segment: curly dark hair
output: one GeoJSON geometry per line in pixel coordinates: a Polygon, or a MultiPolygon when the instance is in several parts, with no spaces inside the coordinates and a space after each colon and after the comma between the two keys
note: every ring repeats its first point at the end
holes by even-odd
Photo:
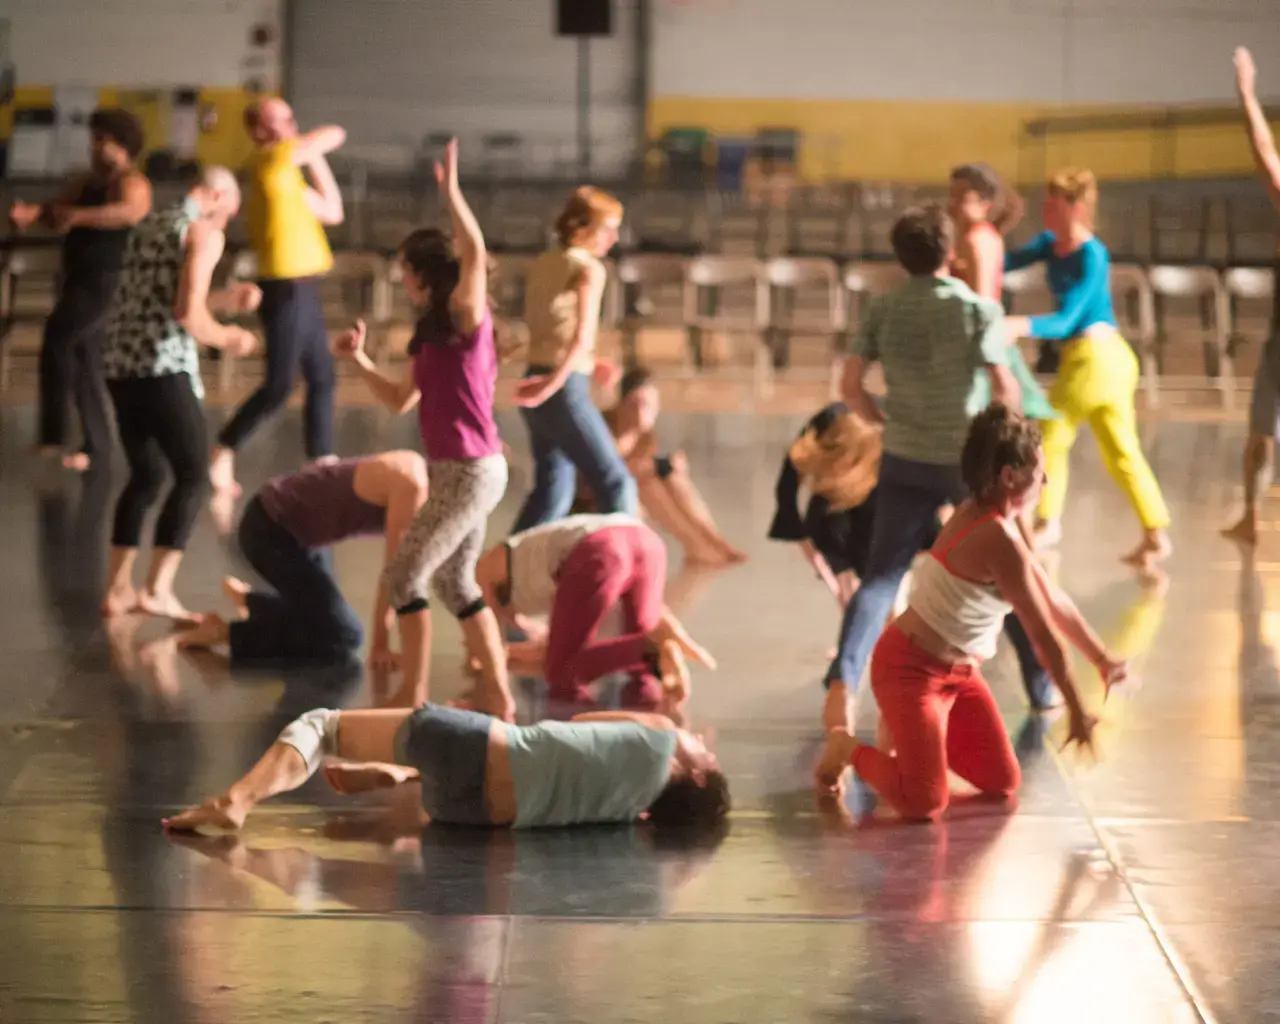
{"type": "Polygon", "coordinates": [[[89,123],[90,133],[105,137],[124,148],[131,160],[136,159],[144,148],[145,138],[143,129],[138,119],[128,111],[118,108],[99,108],[92,113],[89,123]]]}
{"type": "Polygon", "coordinates": [[[1035,466],[1041,442],[1040,426],[1003,404],[994,403],[973,419],[961,455],[961,470],[964,481],[974,498],[980,501],[993,497],[1000,484],[1001,473],[1005,468],[1022,469],[1035,466]]]}
{"type": "Polygon", "coordinates": [[[925,277],[934,274],[945,265],[951,253],[955,239],[955,228],[952,219],[939,204],[929,204],[922,207],[910,208],[901,215],[892,228],[891,239],[893,250],[900,263],[912,276],[925,277]]]}
{"type": "Polygon", "coordinates": [[[1021,217],[1023,210],[1022,201],[1018,194],[1009,188],[993,168],[984,163],[973,163],[956,166],[949,175],[952,182],[961,182],[985,201],[992,203],[990,218],[991,223],[1003,233],[1012,228],[1021,217]]]}
{"type": "Polygon", "coordinates": [[[671,779],[648,809],[648,820],[657,830],[684,830],[690,832],[710,832],[722,826],[729,812],[731,805],[727,777],[717,769],[705,773],[701,781],[688,774],[671,779]]]}

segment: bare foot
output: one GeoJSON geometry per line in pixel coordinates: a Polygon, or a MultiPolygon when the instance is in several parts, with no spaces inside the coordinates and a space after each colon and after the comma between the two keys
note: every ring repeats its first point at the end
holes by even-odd
{"type": "Polygon", "coordinates": [[[248,617],[247,597],[251,592],[251,585],[233,576],[228,576],[223,578],[221,586],[224,594],[235,607],[240,618],[248,617]]]}
{"type": "Polygon", "coordinates": [[[722,551],[715,547],[709,547],[686,548],[684,554],[685,562],[706,567],[715,567],[727,564],[728,558],[722,551]]]}
{"type": "Polygon", "coordinates": [[[715,669],[717,665],[713,656],[694,641],[675,617],[667,609],[657,624],[647,634],[648,638],[660,651],[663,644],[668,641],[673,641],[678,644],[685,657],[709,669],[715,669]]]}
{"type": "Polygon", "coordinates": [[[142,590],[137,593],[137,608],[147,614],[171,619],[180,626],[198,624],[202,616],[187,610],[173,593],[153,593],[142,590]]]}
{"type": "Polygon", "coordinates": [[[1037,521],[1033,535],[1033,539],[1036,550],[1041,551],[1054,548],[1060,544],[1063,536],[1062,526],[1060,520],[1037,521]]]}
{"type": "Polygon", "coordinates": [[[1159,563],[1166,560],[1173,552],[1172,545],[1165,532],[1161,530],[1148,533],[1134,550],[1122,557],[1121,561],[1137,569],[1144,574],[1153,572],[1159,563]]]}
{"type": "Polygon", "coordinates": [[[235,479],[234,472],[234,452],[227,448],[214,448],[210,461],[210,481],[215,491],[228,493],[234,497],[242,494],[242,489],[235,479]]]}
{"type": "Polygon", "coordinates": [[[667,697],[676,704],[681,704],[687,701],[691,695],[691,679],[687,663],[680,645],[675,640],[667,640],[659,647],[658,658],[661,682],[667,697]]]}
{"type": "Polygon", "coordinates": [[[209,648],[227,643],[229,639],[229,626],[217,613],[209,613],[200,617],[196,623],[177,637],[178,646],[188,648],[209,648]]]}
{"type": "Polygon", "coordinates": [[[853,733],[853,699],[846,686],[840,682],[832,682],[827,690],[822,717],[824,731],[840,729],[853,733]]]}
{"type": "Polygon", "coordinates": [[[86,472],[90,467],[91,462],[89,454],[82,452],[63,455],[61,461],[63,468],[77,472],[86,472]]]}
{"type": "Polygon", "coordinates": [[[742,564],[749,560],[746,553],[730,544],[721,537],[718,542],[719,549],[724,559],[730,564],[742,564]]]}
{"type": "Polygon", "coordinates": [[[212,833],[237,831],[242,827],[247,814],[247,808],[236,805],[229,796],[224,795],[207,801],[198,807],[191,808],[172,818],[162,819],[162,825],[166,831],[212,833]]]}
{"type": "Polygon", "coordinates": [[[344,795],[354,795],[378,789],[389,789],[418,778],[420,773],[415,769],[398,765],[375,763],[336,763],[325,765],[321,770],[325,780],[337,793],[344,795]]]}
{"type": "Polygon", "coordinates": [[[1241,520],[1232,526],[1221,531],[1223,537],[1246,545],[1253,546],[1257,544],[1257,521],[1255,515],[1246,513],[1241,520]]]}
{"type": "Polygon", "coordinates": [[[814,770],[815,787],[821,796],[839,792],[844,777],[851,767],[851,757],[857,746],[857,742],[850,733],[842,729],[833,729],[828,732],[823,752],[814,770]]]}
{"type": "Polygon", "coordinates": [[[136,612],[140,610],[139,594],[132,584],[127,583],[110,587],[106,592],[100,605],[100,614],[105,618],[111,618],[136,612]]]}

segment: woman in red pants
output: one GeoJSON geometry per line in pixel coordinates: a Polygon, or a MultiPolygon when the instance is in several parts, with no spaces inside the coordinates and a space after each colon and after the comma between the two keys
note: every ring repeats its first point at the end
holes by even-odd
{"type": "Polygon", "coordinates": [[[592,682],[615,672],[631,673],[632,682],[623,696],[628,703],[655,705],[688,692],[686,657],[712,669],[715,661],[689,637],[663,604],[667,560],[664,542],[647,526],[627,514],[572,516],[518,533],[481,556],[476,577],[489,607],[494,608],[505,626],[523,631],[530,640],[508,646],[512,665],[540,671],[547,681],[551,699],[573,702],[590,700],[586,688],[592,682]],[[621,606],[624,623],[621,637],[598,638],[602,622],[616,604],[621,606]],[[530,617],[549,615],[546,629],[530,617]]]}
{"type": "Polygon", "coordinates": [[[1006,614],[1015,611],[1065,700],[1069,715],[1068,741],[1090,745],[1097,719],[1084,711],[1060,634],[1078,648],[1099,671],[1107,690],[1126,676],[1126,663],[1109,652],[1066,595],[1051,582],[1034,557],[1018,516],[1036,504],[1045,476],[1038,426],[1001,405],[993,405],[974,419],[963,450],[961,470],[972,497],[960,505],[917,570],[908,609],[885,629],[872,657],[871,684],[895,751],[881,750],[855,740],[847,728],[832,729],[815,775],[820,790],[837,792],[849,766],[905,818],[934,820],[948,805],[948,768],[985,794],[1010,797],[1020,785],[1020,767],[994,700],[980,671],[981,662],[993,655],[1006,614]]]}

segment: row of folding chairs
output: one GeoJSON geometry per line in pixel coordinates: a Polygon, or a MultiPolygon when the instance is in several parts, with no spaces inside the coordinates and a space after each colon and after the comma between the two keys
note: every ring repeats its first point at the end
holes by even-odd
{"type": "MultiPolygon", "coordinates": [[[[753,390],[768,392],[776,370],[790,366],[794,377],[804,377],[805,369],[791,366],[791,342],[794,337],[827,339],[820,363],[810,369],[827,375],[848,333],[856,328],[866,299],[901,285],[906,275],[895,263],[785,257],[763,260],[746,257],[636,254],[610,262],[601,326],[616,335],[624,362],[639,361],[641,335],[652,330],[680,333],[687,355],[681,372],[693,373],[708,366],[707,343],[712,336],[728,340],[737,368],[749,367],[753,390]]],[[[1112,269],[1112,284],[1122,328],[1140,356],[1150,402],[1158,400],[1159,381],[1174,375],[1167,362],[1170,320],[1179,304],[1190,308],[1190,331],[1201,336],[1201,364],[1193,375],[1179,374],[1178,386],[1214,388],[1229,406],[1235,387],[1235,357],[1250,339],[1241,328],[1247,311],[1256,320],[1268,316],[1275,292],[1272,272],[1256,268],[1233,268],[1222,272],[1206,267],[1116,265],[1112,269]]],[[[397,263],[377,253],[338,253],[333,271],[321,283],[327,323],[336,331],[361,316],[369,323],[375,356],[389,361],[402,353],[414,319],[396,287],[397,263]]],[[[8,384],[16,325],[36,326],[52,308],[57,268],[57,250],[11,250],[0,272],[0,389],[8,384]]],[[[490,285],[495,309],[519,349],[525,275],[535,256],[497,256],[490,285]]],[[[1042,270],[1034,268],[1005,275],[1006,304],[1012,313],[1032,313],[1052,308],[1042,270]]],[[[253,280],[254,259],[244,253],[227,258],[221,277],[253,280]]],[[[222,386],[231,386],[242,362],[220,358],[216,374],[222,386]]],[[[38,331],[28,330],[25,339],[28,350],[38,342],[38,331]]]]}

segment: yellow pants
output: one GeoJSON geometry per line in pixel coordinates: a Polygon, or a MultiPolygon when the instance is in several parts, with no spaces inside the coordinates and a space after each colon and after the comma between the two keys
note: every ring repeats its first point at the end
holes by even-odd
{"type": "Polygon", "coordinates": [[[1048,396],[1060,418],[1043,423],[1043,441],[1047,478],[1038,511],[1040,518],[1054,521],[1062,516],[1068,484],[1069,456],[1081,422],[1091,427],[1106,468],[1125,493],[1145,529],[1163,528],[1170,523],[1169,513],[1158,484],[1143,453],[1137,433],[1134,400],[1140,374],[1138,359],[1128,344],[1118,333],[1103,333],[1076,338],[1064,347],[1058,374],[1048,396]]]}

